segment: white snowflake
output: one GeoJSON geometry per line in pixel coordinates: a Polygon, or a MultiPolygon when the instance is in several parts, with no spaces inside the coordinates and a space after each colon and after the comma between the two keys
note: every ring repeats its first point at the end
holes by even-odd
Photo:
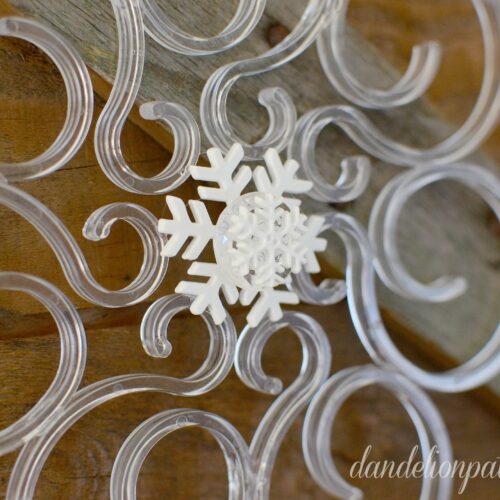
{"type": "Polygon", "coordinates": [[[206,282],[181,281],[175,292],[189,294],[195,297],[191,307],[192,314],[200,314],[208,307],[217,325],[224,321],[226,313],[220,297],[221,291],[229,305],[239,302],[246,306],[255,302],[247,316],[248,325],[255,326],[267,315],[273,322],[282,318],[281,304],[296,304],[300,301],[295,293],[285,288],[291,282],[291,273],[297,273],[303,268],[312,274],[320,271],[315,253],[326,249],[326,240],[318,237],[324,222],[322,217],[314,216],[306,217],[300,210],[300,201],[284,195],[305,193],[311,189],[312,183],[295,177],[299,166],[295,160],[288,160],[283,164],[277,151],[269,149],[264,156],[266,167],[258,166],[253,173],[249,166],[240,165],[244,155],[242,146],[235,143],[225,157],[219,149],[213,148],[207,151],[210,167],[191,166],[189,171],[194,179],[215,184],[215,186],[200,186],[197,191],[201,199],[223,202],[226,206],[214,226],[203,202],[190,200],[189,207],[195,220],[191,220],[183,200],[172,196],[165,197],[173,218],[159,220],[159,231],[169,237],[162,251],[167,258],[178,254],[187,241],[191,240],[181,257],[188,260],[196,260],[212,240],[216,263],[194,262],[188,270],[189,275],[208,278],[206,282]],[[243,194],[253,177],[256,191],[243,194]]]}

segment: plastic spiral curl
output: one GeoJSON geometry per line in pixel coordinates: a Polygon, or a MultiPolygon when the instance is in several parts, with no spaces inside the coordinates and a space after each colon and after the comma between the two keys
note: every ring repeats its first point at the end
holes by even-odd
{"type": "Polygon", "coordinates": [[[364,497],[362,492],[345,481],[336,468],[331,452],[332,430],[338,411],[349,396],[364,387],[375,384],[382,386],[392,392],[401,403],[414,423],[419,439],[423,457],[427,468],[423,475],[420,499],[447,500],[452,494],[452,477],[431,474],[440,468],[441,464],[452,464],[451,446],[445,423],[431,400],[423,391],[400,374],[380,369],[372,365],[343,369],[329,379],[317,393],[308,409],[303,429],[303,447],[306,463],[311,474],[316,481],[326,492],[339,498],[360,500],[364,497]],[[432,450],[434,446],[439,450],[437,458],[433,456],[432,450]]]}
{"type": "Polygon", "coordinates": [[[460,160],[477,149],[488,136],[497,123],[500,109],[500,4],[495,0],[473,0],[481,26],[484,48],[484,73],[481,89],[474,108],[468,118],[458,130],[438,144],[427,149],[413,148],[395,141],[380,131],[363,112],[351,106],[345,105],[326,106],[309,111],[303,123],[312,131],[322,123],[328,122],[338,126],[363,150],[379,159],[395,165],[413,167],[424,167],[428,165],[446,165],[460,160]]]}
{"type": "Polygon", "coordinates": [[[347,295],[350,312],[358,335],[365,349],[376,364],[383,366],[389,366],[402,373],[420,386],[440,392],[460,392],[475,388],[489,381],[500,372],[500,328],[497,329],[481,351],[461,366],[441,373],[431,373],[416,366],[401,353],[392,341],[382,322],[376,297],[374,255],[366,231],[353,217],[333,213],[326,217],[325,226],[339,235],[346,246],[348,263],[346,273],[347,295]]]}
{"type": "Polygon", "coordinates": [[[74,238],[58,217],[34,197],[0,179],[0,203],[17,213],[34,226],[51,247],[57,257],[70,286],[84,299],[99,305],[112,308],[124,307],[140,302],[152,294],[164,278],[169,261],[161,256],[162,242],[158,237],[157,228],[158,221],[150,212],[141,206],[129,203],[115,203],[99,208],[88,219],[83,229],[84,236],[93,241],[98,241],[107,237],[113,224],[119,220],[127,221],[137,232],[143,241],[144,253],[144,260],[138,275],[127,287],[117,291],[111,291],[104,288],[94,279],[84,256],[74,238]]]}
{"type": "Polygon", "coordinates": [[[150,178],[143,178],[133,171],[124,159],[120,144],[123,127],[137,97],[144,68],[145,50],[145,35],[140,0],[111,0],[117,24],[119,41],[118,56],[118,65],[114,83],[107,102],[98,120],[95,131],[95,150],[98,161],[105,175],[117,186],[129,192],[146,195],[162,194],[174,189],[184,182],[189,176],[188,167],[198,161],[200,147],[200,135],[198,125],[189,111],[178,103],[152,102],[141,105],[140,110],[142,117],[148,120],[159,120],[170,126],[174,139],[174,150],[172,158],[162,172],[150,178]]]}
{"type": "Polygon", "coordinates": [[[290,97],[281,87],[266,88],[259,93],[259,101],[268,111],[270,120],[268,129],[264,136],[254,144],[247,143],[237,136],[228,120],[227,111],[227,98],[232,87],[241,77],[252,76],[276,69],[294,59],[313,43],[322,28],[336,10],[337,0],[310,0],[301,19],[294,29],[282,42],[258,57],[228,64],[220,68],[211,75],[204,87],[200,103],[200,115],[204,131],[211,143],[226,153],[235,142],[243,145],[246,160],[259,160],[270,147],[282,151],[293,137],[296,121],[296,109],[290,97]]]}
{"type": "Polygon", "coordinates": [[[262,16],[267,0],[240,0],[236,12],[230,22],[221,32],[214,36],[206,38],[197,37],[187,33],[176,26],[157,4],[157,0],[141,0],[144,17],[145,30],[148,35],[165,48],[189,56],[201,56],[215,54],[230,49],[246,38],[254,29],[262,16]]]}
{"type": "MultiPolygon", "coordinates": [[[[235,356],[237,373],[245,384],[258,391],[270,394],[279,394],[282,389],[280,380],[270,378],[263,373],[261,363],[262,351],[272,334],[288,326],[301,340],[303,352],[303,363],[298,378],[273,403],[261,421],[249,448],[236,429],[229,423],[216,415],[196,410],[184,409],[166,411],[149,419],[136,428],[126,440],[117,456],[113,469],[110,488],[111,498],[132,500],[136,499],[136,486],[141,467],[147,455],[158,441],[172,432],[186,427],[195,426],[208,430],[218,442],[224,454],[228,470],[229,499],[264,499],[268,498],[273,465],[283,438],[291,425],[329,375],[331,359],[329,342],[321,326],[313,319],[303,314],[287,312],[280,323],[263,322],[256,328],[247,327],[239,337],[235,356]]],[[[171,314],[171,301],[180,300],[173,296],[157,302],[150,310],[154,317],[144,319],[143,326],[155,324],[155,328],[145,328],[143,332],[150,332],[149,337],[142,340],[151,347],[151,332],[161,333],[171,314]],[[167,315],[159,314],[160,310],[167,315]]],[[[154,348],[157,355],[164,356],[166,341],[163,337],[159,351],[154,348]]]]}
{"type": "Polygon", "coordinates": [[[0,289],[27,293],[44,305],[55,321],[60,338],[61,355],[57,372],[50,386],[45,393],[31,409],[22,417],[6,428],[0,431],[0,456],[13,451],[23,445],[32,438],[45,432],[45,428],[50,424],[50,419],[68,403],[80,384],[84,372],[86,356],[86,339],[83,324],[75,308],[63,293],[49,283],[34,276],[15,272],[0,272],[0,289]]]}
{"type": "Polygon", "coordinates": [[[349,66],[344,55],[346,18],[349,0],[341,0],[338,15],[334,16],[328,26],[322,31],[317,41],[317,50],[324,73],[337,91],[346,99],[362,107],[377,109],[385,109],[402,105],[412,102],[423,95],[432,83],[438,70],[441,57],[441,49],[439,44],[435,42],[430,42],[419,45],[413,47],[411,60],[406,72],[399,81],[386,90],[376,89],[366,86],[350,73],[349,66]]]}
{"type": "Polygon", "coordinates": [[[312,189],[308,192],[308,196],[319,201],[337,203],[345,203],[359,198],[365,191],[369,184],[371,173],[371,162],[367,156],[353,156],[343,159],[341,163],[341,175],[335,184],[331,184],[324,179],[315,160],[315,150],[317,141],[321,132],[325,127],[334,122],[328,112],[323,114],[317,110],[313,110],[304,114],[298,121],[294,135],[287,149],[288,157],[296,159],[302,166],[301,172],[306,179],[312,182],[312,189]]]}
{"type": "Polygon", "coordinates": [[[67,91],[67,110],[65,122],[59,134],[51,146],[42,154],[31,160],[15,164],[5,163],[0,163],[0,174],[10,182],[19,182],[38,179],[51,174],[72,159],[85,140],[91,124],[93,112],[93,92],[92,85],[88,71],[79,53],[60,35],[51,29],[35,21],[16,17],[7,17],[0,19],[0,36],[7,36],[22,39],[33,44],[43,51],[53,62],[61,73],[67,91]]]}
{"type": "MultiPolygon", "coordinates": [[[[10,500],[21,498],[33,498],[39,476],[53,448],[69,428],[91,410],[104,403],[121,396],[134,393],[151,391],[181,396],[197,396],[210,391],[224,380],[233,364],[237,338],[232,320],[228,317],[222,325],[216,326],[208,312],[203,314],[210,338],[210,345],[207,357],[201,367],[193,374],[184,378],[178,378],[144,373],[117,376],[94,383],[81,389],[74,394],[64,407],[54,414],[45,427],[43,433],[34,437],[25,444],[18,456],[10,477],[6,498],[10,500]]],[[[189,308],[192,299],[181,294],[170,298],[170,308],[156,308],[149,315],[149,320],[159,328],[166,326],[165,315],[171,318],[173,314],[189,308]]],[[[150,331],[146,334],[146,338],[157,338],[167,333],[150,331]]],[[[183,410],[174,410],[175,413],[183,410]]]]}

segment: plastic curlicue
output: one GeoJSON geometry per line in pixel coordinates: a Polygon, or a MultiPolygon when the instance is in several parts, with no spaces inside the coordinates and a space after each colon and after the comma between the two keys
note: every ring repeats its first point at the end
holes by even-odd
{"type": "Polygon", "coordinates": [[[500,327],[497,327],[491,338],[476,355],[459,367],[439,373],[431,373],[415,365],[399,351],[385,328],[380,315],[375,286],[375,257],[365,230],[357,220],[344,214],[332,213],[325,217],[325,227],[339,235],[345,244],[347,255],[346,282],[348,303],[354,326],[365,349],[376,364],[383,366],[389,366],[406,376],[420,386],[440,392],[460,392],[476,388],[494,378],[500,371],[500,327]]]}
{"type": "Polygon", "coordinates": [[[67,94],[67,109],[65,122],[60,132],[55,140],[47,150],[35,158],[24,162],[14,164],[8,163],[0,163],[0,174],[10,182],[19,182],[36,179],[49,175],[60,168],[73,158],[86,138],[92,121],[93,109],[93,90],[89,74],[83,59],[67,40],[53,30],[36,21],[17,17],[6,17],[0,19],[0,36],[14,37],[30,42],[44,52],[53,62],[59,71],[63,79],[67,94]]]}
{"type": "Polygon", "coordinates": [[[337,91],[346,99],[362,107],[377,109],[385,109],[402,105],[412,102],[423,95],[432,83],[438,71],[441,58],[441,46],[435,42],[429,42],[414,46],[410,63],[404,75],[388,89],[382,89],[372,88],[362,83],[351,73],[345,52],[346,38],[345,29],[349,0],[341,0],[337,15],[333,16],[330,23],[322,31],[317,41],[317,50],[324,73],[337,91]]]}
{"type": "Polygon", "coordinates": [[[230,49],[242,41],[253,31],[260,19],[266,5],[266,0],[239,0],[237,10],[233,17],[224,29],[216,35],[205,38],[192,35],[176,26],[158,4],[156,0],[141,0],[144,18],[145,31],[148,35],[165,48],[175,52],[190,56],[204,56],[218,53],[230,49]]]}
{"type": "MultiPolygon", "coordinates": [[[[19,454],[11,474],[5,499],[13,500],[20,498],[26,499],[33,498],[37,482],[44,465],[54,447],[69,428],[91,410],[106,402],[128,394],[143,392],[158,392],[181,396],[198,396],[211,390],[224,380],[233,364],[237,337],[233,322],[229,317],[219,326],[215,325],[209,313],[204,313],[203,318],[207,326],[210,339],[210,344],[207,357],[201,367],[193,374],[184,378],[179,378],[145,373],[139,374],[120,375],[91,384],[77,391],[66,405],[53,415],[42,433],[31,438],[24,446],[19,454]]],[[[179,312],[188,308],[192,299],[178,295],[173,299],[172,306],[179,312]]],[[[159,315],[165,314],[168,310],[156,309],[159,315]]],[[[157,326],[164,324],[161,318],[157,318],[157,326]]],[[[160,334],[152,333],[153,338],[160,334]]]]}
{"type": "Polygon", "coordinates": [[[168,260],[161,256],[162,242],[157,233],[157,219],[146,209],[133,203],[116,203],[101,207],[88,218],[83,230],[84,237],[93,241],[100,241],[108,236],[112,226],[118,219],[128,222],[137,232],[141,238],[144,250],[144,259],[139,273],[131,283],[121,290],[115,291],[106,289],[96,282],[82,253],[75,239],[62,222],[55,214],[38,200],[22,190],[7,183],[0,178],[0,203],[14,211],[31,223],[52,248],[71,287],[83,298],[98,305],[113,308],[128,306],[142,301],[153,293],[162,281],[167,269],[168,260]]]}
{"type": "Polygon", "coordinates": [[[376,253],[375,268],[385,285],[399,295],[414,299],[430,302],[442,302],[455,299],[466,291],[467,285],[465,278],[443,276],[429,284],[423,284],[414,279],[403,265],[398,249],[396,238],[399,217],[409,199],[426,186],[439,182],[449,180],[459,182],[476,192],[489,205],[496,217],[500,220],[500,181],[497,176],[481,167],[471,164],[463,163],[443,166],[431,166],[424,169],[411,170],[392,179],[383,189],[377,198],[370,213],[369,228],[370,241],[376,253]]]}
{"type": "Polygon", "coordinates": [[[333,426],[337,415],[344,402],[354,393],[367,386],[378,385],[390,391],[399,400],[413,422],[419,439],[422,453],[422,461],[426,464],[422,479],[421,500],[429,499],[446,500],[450,498],[452,493],[452,476],[437,474],[442,464],[452,464],[452,449],[445,423],[432,401],[420,388],[398,373],[368,365],[345,369],[332,376],[320,389],[309,406],[303,428],[303,449],[306,463],[311,474],[318,484],[328,493],[342,499],[362,500],[363,496],[361,490],[349,484],[338,472],[331,454],[331,446],[334,441],[333,426]],[[431,453],[434,445],[439,452],[435,454],[431,453]]]}
{"type": "Polygon", "coordinates": [[[318,113],[318,110],[313,110],[304,114],[297,123],[294,135],[287,148],[288,158],[293,158],[301,164],[301,175],[312,182],[312,188],[307,194],[312,198],[322,202],[344,203],[358,199],[365,191],[369,184],[372,166],[369,158],[365,156],[352,156],[345,158],[341,161],[341,174],[336,183],[332,184],[325,179],[316,162],[315,148],[318,138],[323,129],[333,122],[328,113],[318,113]]]}
{"type": "Polygon", "coordinates": [[[85,367],[86,355],[86,342],[85,331],[81,320],[75,308],[63,293],[46,281],[30,275],[14,272],[0,272],[0,289],[21,292],[28,294],[44,305],[54,320],[60,336],[60,347],[61,351],[59,364],[56,375],[45,393],[29,411],[15,422],[0,431],[0,456],[13,451],[22,446],[32,438],[45,432],[45,428],[50,424],[50,419],[67,404],[77,389],[81,381],[85,367]]]}
{"type": "Polygon", "coordinates": [[[145,35],[140,0],[111,0],[118,30],[118,63],[114,83],[108,99],[96,125],[94,140],[96,156],[105,175],[120,188],[137,194],[152,195],[165,193],[181,185],[189,176],[188,167],[198,161],[201,140],[198,125],[189,111],[179,104],[164,102],[152,102],[143,104],[140,109],[141,116],[148,120],[158,120],[170,126],[174,141],[174,151],[169,164],[158,174],[150,178],[141,177],[128,165],[123,155],[121,145],[121,136],[125,123],[137,97],[144,68],[145,50],[145,35]]]}
{"type": "MultiPolygon", "coordinates": [[[[236,429],[227,421],[216,415],[197,410],[187,409],[169,410],[156,415],[139,425],[130,435],[121,447],[114,464],[110,486],[111,499],[135,500],[137,483],[141,467],[148,454],[158,441],[172,432],[195,426],[206,430],[212,434],[223,451],[227,466],[229,499],[268,499],[273,466],[282,441],[291,425],[329,375],[331,360],[329,341],[321,326],[312,318],[300,313],[287,312],[279,323],[263,322],[255,329],[247,327],[239,337],[235,356],[237,373],[245,384],[253,389],[269,394],[279,394],[282,390],[281,382],[266,375],[262,369],[261,359],[264,347],[273,334],[284,328],[290,328],[300,340],[303,352],[303,362],[298,376],[293,383],[280,394],[263,417],[249,447],[236,429]]],[[[159,327],[164,318],[162,313],[153,331],[161,332],[159,327]]],[[[165,313],[169,306],[168,301],[160,305],[165,313]]],[[[152,309],[156,318],[160,309],[152,309]]]]}
{"type": "Polygon", "coordinates": [[[288,36],[276,46],[257,57],[228,64],[215,71],[206,82],[200,101],[200,115],[203,128],[211,144],[227,153],[235,142],[243,145],[246,160],[260,160],[267,149],[273,148],[279,151],[283,150],[292,138],[296,123],[296,112],[294,104],[286,91],[280,87],[265,88],[258,95],[259,103],[267,109],[269,116],[269,126],[264,136],[254,144],[247,143],[238,136],[229,122],[227,111],[227,98],[232,87],[241,77],[254,76],[275,69],[291,61],[307,49],[315,40],[321,29],[336,12],[338,0],[310,0],[299,22],[288,36]]]}

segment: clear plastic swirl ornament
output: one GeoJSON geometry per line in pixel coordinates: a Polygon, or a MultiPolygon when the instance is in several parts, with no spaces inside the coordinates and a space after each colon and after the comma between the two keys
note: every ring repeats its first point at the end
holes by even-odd
{"type": "Polygon", "coordinates": [[[413,422],[419,439],[422,456],[422,462],[426,464],[422,476],[422,484],[420,500],[449,500],[452,492],[452,476],[438,474],[442,464],[451,465],[453,460],[450,441],[445,423],[432,401],[423,391],[400,374],[383,370],[371,365],[341,370],[326,382],[317,393],[308,409],[303,429],[303,447],[306,463],[311,474],[322,489],[338,498],[362,500],[363,492],[348,483],[337,470],[331,452],[331,444],[334,439],[333,425],[338,412],[348,397],[364,387],[375,384],[388,389],[399,400],[413,422]],[[435,446],[436,453],[431,452],[435,446]]]}
{"type": "Polygon", "coordinates": [[[272,470],[281,444],[292,423],[305,408],[314,395],[328,377],[331,364],[331,354],[329,341],[322,327],[312,318],[304,314],[295,312],[285,312],[282,321],[275,323],[265,320],[256,328],[245,327],[238,340],[235,361],[235,367],[239,377],[250,388],[268,394],[280,394],[262,419],[253,437],[250,447],[250,452],[255,469],[254,473],[255,493],[250,498],[264,500],[269,497],[272,470]],[[270,337],[282,328],[288,328],[297,336],[301,343],[303,359],[299,375],[289,387],[282,391],[282,384],[280,380],[267,375],[262,369],[262,356],[264,348],[270,337]]]}
{"type": "Polygon", "coordinates": [[[252,32],[259,21],[266,5],[266,0],[240,0],[235,14],[225,28],[219,33],[211,37],[204,38],[192,35],[176,26],[158,4],[156,0],[141,0],[144,19],[145,30],[148,35],[165,48],[189,56],[203,56],[218,53],[230,49],[242,41],[252,32]]]}
{"type": "Polygon", "coordinates": [[[113,308],[128,306],[142,301],[153,293],[162,281],[167,269],[168,261],[161,254],[162,242],[157,233],[157,219],[146,209],[138,205],[129,203],[116,203],[101,207],[89,217],[83,229],[83,233],[86,238],[93,241],[100,241],[108,236],[112,226],[118,220],[126,221],[135,229],[141,238],[144,250],[144,259],[139,273],[131,283],[121,290],[115,291],[105,289],[93,277],[85,258],[71,233],[56,215],[34,197],[0,179],[0,203],[17,213],[31,224],[44,238],[51,247],[57,257],[70,286],[83,298],[98,305],[113,308]]]}
{"type": "Polygon", "coordinates": [[[179,104],[163,102],[152,102],[141,105],[141,116],[148,120],[159,120],[170,126],[174,141],[174,149],[172,159],[162,172],[150,178],[141,177],[128,165],[123,155],[120,142],[123,128],[138,94],[144,68],[145,50],[145,39],[140,0],[111,0],[118,30],[118,65],[114,83],[107,102],[96,125],[94,140],[97,159],[105,175],[120,188],[137,194],[152,195],[165,193],[181,185],[189,176],[188,167],[198,161],[200,146],[200,137],[198,125],[188,110],[179,104]]]}
{"type": "MultiPolygon", "coordinates": [[[[475,151],[489,135],[498,122],[500,111],[500,3],[496,0],[473,0],[478,16],[482,32],[484,48],[484,74],[480,92],[473,110],[462,126],[447,138],[434,146],[421,149],[401,144],[380,131],[367,115],[352,106],[340,105],[322,107],[309,111],[304,123],[312,131],[309,140],[314,141],[314,130],[322,127],[322,124],[330,123],[339,127],[364,151],[386,162],[401,166],[422,167],[430,165],[444,165],[458,161],[475,151]]],[[[303,150],[308,147],[307,142],[301,146],[303,150]]]]}
{"type": "MultiPolygon", "coordinates": [[[[224,380],[233,364],[237,337],[233,322],[228,317],[222,325],[216,326],[208,313],[204,313],[203,317],[208,328],[210,344],[206,360],[195,373],[184,378],[180,378],[144,373],[117,376],[94,383],[77,391],[66,405],[52,417],[42,433],[31,438],[24,446],[18,456],[10,477],[6,496],[8,500],[33,498],[37,482],[44,465],[54,447],[68,429],[88,412],[106,402],[124,395],[141,392],[158,392],[181,396],[197,396],[210,391],[224,380]]],[[[172,299],[172,306],[177,312],[189,308],[192,298],[178,295],[172,299]]],[[[165,324],[161,315],[168,314],[168,310],[157,308],[151,316],[156,316],[155,324],[160,327],[165,324]]],[[[165,333],[150,332],[149,336],[154,339],[165,333]]]]}
{"type": "MultiPolygon", "coordinates": [[[[361,196],[368,187],[372,168],[369,158],[365,156],[353,156],[343,159],[341,163],[341,174],[336,183],[332,184],[325,179],[317,165],[315,151],[318,138],[323,129],[331,123],[335,123],[329,112],[323,113],[318,109],[305,113],[298,121],[293,138],[287,149],[288,158],[293,158],[301,164],[301,176],[312,182],[312,188],[307,194],[312,198],[322,202],[344,203],[354,200],[361,196]]],[[[326,110],[329,108],[321,108],[326,110]]]]}
{"type": "Polygon", "coordinates": [[[72,159],[83,143],[87,135],[91,124],[93,112],[93,90],[89,74],[84,62],[79,54],[66,39],[51,29],[33,20],[15,17],[0,18],[0,36],[6,36],[18,38],[29,42],[41,49],[54,63],[62,76],[67,94],[67,109],[65,122],[56,139],[48,149],[34,159],[16,164],[6,163],[0,163],[0,174],[10,182],[19,182],[36,179],[49,175],[64,165],[72,159]]]}
{"type": "Polygon", "coordinates": [[[125,441],[116,458],[111,475],[110,492],[110,500],[136,500],[136,488],[142,464],[155,444],[170,433],[190,427],[197,427],[208,431],[215,439],[221,448],[226,462],[228,477],[228,500],[235,500],[253,498],[252,491],[254,486],[252,474],[252,464],[246,443],[239,432],[229,422],[218,416],[204,411],[188,409],[177,409],[163,412],[152,417],[135,429],[125,441]]]}
{"type": "Polygon", "coordinates": [[[47,282],[33,276],[21,273],[11,272],[0,272],[0,289],[27,293],[44,305],[50,313],[56,324],[59,333],[61,354],[57,372],[50,386],[45,393],[27,413],[12,424],[0,431],[0,456],[10,452],[23,445],[33,437],[44,433],[52,417],[65,406],[78,388],[84,372],[86,357],[86,339],[83,324],[76,310],[64,294],[47,282]]]}
{"type": "Polygon", "coordinates": [[[239,138],[229,122],[227,111],[227,98],[232,87],[242,77],[258,75],[277,68],[291,61],[307,49],[315,40],[321,29],[335,13],[338,0],[310,0],[299,22],[290,34],[280,43],[265,53],[254,58],[227,64],[214,72],[205,84],[200,103],[200,115],[203,128],[211,144],[225,152],[229,151],[234,142],[243,145],[246,160],[260,160],[267,149],[273,148],[279,151],[283,150],[292,138],[296,122],[296,109],[290,97],[281,87],[266,88],[259,93],[259,103],[267,109],[269,116],[269,126],[264,136],[254,144],[250,144],[239,138]]]}
{"type": "Polygon", "coordinates": [[[392,179],[384,188],[376,199],[370,215],[369,234],[372,245],[376,252],[375,267],[385,285],[399,295],[414,299],[430,302],[442,302],[452,300],[465,293],[467,286],[466,278],[443,276],[429,284],[423,284],[414,279],[402,263],[396,240],[396,234],[400,215],[409,199],[422,189],[436,182],[448,180],[458,181],[476,192],[489,206],[498,219],[500,219],[500,181],[495,175],[480,167],[470,164],[453,164],[409,171],[392,179]]]}
{"type": "Polygon", "coordinates": [[[384,326],[380,313],[376,295],[375,280],[374,255],[366,231],[356,219],[347,215],[332,213],[326,216],[325,226],[332,230],[342,238],[347,252],[347,261],[346,278],[348,303],[354,326],[364,347],[374,362],[379,365],[391,367],[422,387],[440,392],[460,392],[476,388],[494,378],[500,371],[500,324],[496,329],[492,336],[477,354],[460,366],[440,373],[429,372],[417,366],[404,356],[394,343],[384,326]]]}
{"type": "Polygon", "coordinates": [[[322,31],[317,41],[317,50],[324,73],[337,91],[346,99],[358,105],[366,108],[383,109],[399,106],[412,102],[423,95],[432,83],[438,70],[441,57],[441,49],[439,44],[435,42],[430,42],[419,45],[413,47],[411,60],[405,73],[400,80],[387,89],[372,88],[362,83],[352,74],[346,57],[344,53],[346,40],[345,29],[349,0],[341,0],[338,14],[332,17],[330,24],[322,31]]]}
{"type": "MultiPolygon", "coordinates": [[[[245,384],[254,389],[269,394],[279,394],[282,390],[281,382],[263,373],[261,360],[264,347],[272,335],[283,328],[288,327],[298,336],[303,348],[303,361],[299,375],[293,383],[282,392],[263,417],[249,447],[239,433],[230,423],[218,416],[197,410],[187,409],[169,410],[154,416],[137,427],[125,441],[114,463],[110,485],[111,499],[135,500],[138,477],[144,460],[157,442],[172,432],[194,426],[207,430],[217,441],[224,455],[227,466],[229,499],[268,499],[272,469],[282,441],[291,425],[329,375],[331,359],[328,338],[319,324],[313,319],[303,314],[288,312],[280,323],[265,321],[255,329],[246,328],[238,340],[236,355],[236,365],[237,373],[245,384]]],[[[154,323],[145,319],[143,326],[144,330],[160,333],[163,329],[162,322],[168,323],[171,302],[181,300],[173,296],[149,308],[155,319],[154,329],[147,328],[154,323]]],[[[164,353],[165,338],[159,352],[164,353]]],[[[145,344],[150,346],[151,334],[145,344]]]]}

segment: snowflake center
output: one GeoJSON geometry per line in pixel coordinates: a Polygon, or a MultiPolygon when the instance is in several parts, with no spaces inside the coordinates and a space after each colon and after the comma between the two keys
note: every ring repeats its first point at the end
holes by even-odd
{"type": "Polygon", "coordinates": [[[267,193],[255,193],[243,195],[230,204],[222,213],[218,219],[214,241],[214,250],[217,262],[222,267],[229,278],[239,287],[259,289],[272,288],[287,282],[291,273],[300,271],[304,258],[300,241],[306,230],[305,223],[306,219],[297,206],[292,206],[282,197],[267,193]]]}

